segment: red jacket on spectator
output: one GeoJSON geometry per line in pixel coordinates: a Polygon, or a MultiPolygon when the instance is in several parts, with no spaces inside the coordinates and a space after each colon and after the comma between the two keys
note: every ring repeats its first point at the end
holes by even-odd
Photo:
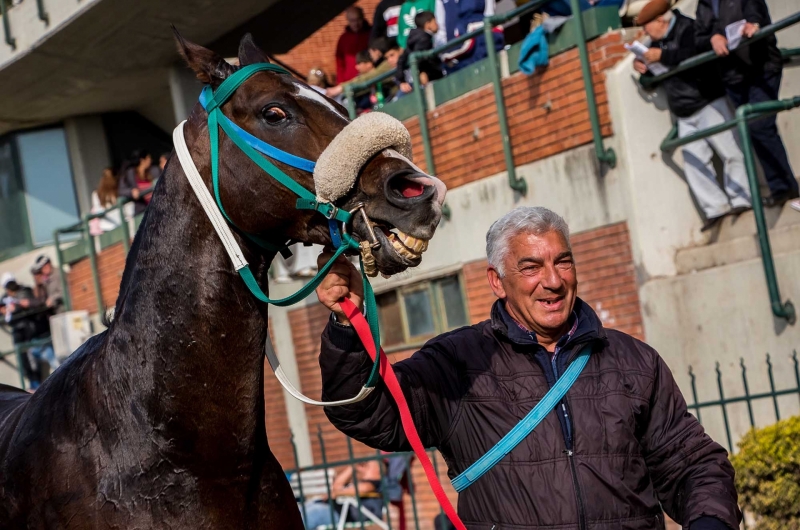
{"type": "Polygon", "coordinates": [[[360,31],[357,33],[346,27],[344,32],[339,38],[336,49],[337,83],[343,83],[357,76],[356,63],[355,57],[357,53],[368,48],[371,30],[371,26],[365,21],[360,31]]]}

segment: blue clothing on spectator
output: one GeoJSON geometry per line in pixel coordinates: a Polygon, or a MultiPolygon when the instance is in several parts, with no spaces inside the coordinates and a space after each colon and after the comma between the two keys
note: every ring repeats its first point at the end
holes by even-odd
{"type": "Polygon", "coordinates": [[[537,66],[545,66],[549,63],[548,46],[547,36],[544,27],[540,25],[527,35],[522,44],[518,62],[520,70],[527,75],[532,75],[537,66]]]}
{"type": "MultiPolygon", "coordinates": [[[[482,27],[486,5],[485,0],[442,0],[445,14],[445,25],[448,41],[482,27]]],[[[454,58],[458,61],[448,69],[448,72],[456,71],[485,58],[488,54],[484,36],[481,35],[464,43],[461,49],[454,50],[454,58]]],[[[493,35],[493,44],[496,50],[502,50],[504,43],[503,34],[496,31],[493,35]]]]}

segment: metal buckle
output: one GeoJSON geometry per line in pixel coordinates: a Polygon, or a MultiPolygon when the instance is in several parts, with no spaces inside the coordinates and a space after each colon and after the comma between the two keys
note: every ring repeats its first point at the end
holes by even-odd
{"type": "Polygon", "coordinates": [[[339,210],[340,209],[331,203],[322,203],[324,204],[328,204],[332,207],[331,208],[328,213],[329,214],[323,214],[324,216],[330,220],[334,220],[338,214],[339,210]]]}
{"type": "MultiPolygon", "coordinates": [[[[355,214],[358,210],[360,212],[369,235],[370,243],[370,247],[375,250],[381,247],[381,242],[377,238],[369,219],[364,209],[364,203],[357,203],[353,209],[349,211],[350,215],[355,214]]],[[[343,222],[342,231],[345,235],[350,235],[347,228],[347,224],[343,222]]]]}

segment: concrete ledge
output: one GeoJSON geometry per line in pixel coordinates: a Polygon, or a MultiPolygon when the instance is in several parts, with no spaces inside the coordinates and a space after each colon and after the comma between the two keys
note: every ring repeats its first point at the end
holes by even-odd
{"type": "MultiPolygon", "coordinates": [[[[745,212],[733,224],[731,219],[724,220],[720,232],[720,241],[706,246],[682,249],[677,252],[676,259],[677,274],[681,275],[758,258],[761,256],[758,239],[755,229],[753,212],[745,212]],[[734,234],[736,237],[726,237],[734,234]]],[[[781,217],[769,232],[770,243],[773,255],[800,252],[800,215],[787,207],[781,217]]]]}

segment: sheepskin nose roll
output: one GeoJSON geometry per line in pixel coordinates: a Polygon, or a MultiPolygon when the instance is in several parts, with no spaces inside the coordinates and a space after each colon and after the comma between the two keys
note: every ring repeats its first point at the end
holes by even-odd
{"type": "Polygon", "coordinates": [[[376,154],[391,147],[410,160],[411,156],[411,139],[408,131],[401,122],[385,113],[371,112],[362,115],[351,122],[338,134],[320,156],[316,163],[314,174],[315,191],[319,201],[332,202],[342,197],[352,189],[364,164],[376,154]]]}

